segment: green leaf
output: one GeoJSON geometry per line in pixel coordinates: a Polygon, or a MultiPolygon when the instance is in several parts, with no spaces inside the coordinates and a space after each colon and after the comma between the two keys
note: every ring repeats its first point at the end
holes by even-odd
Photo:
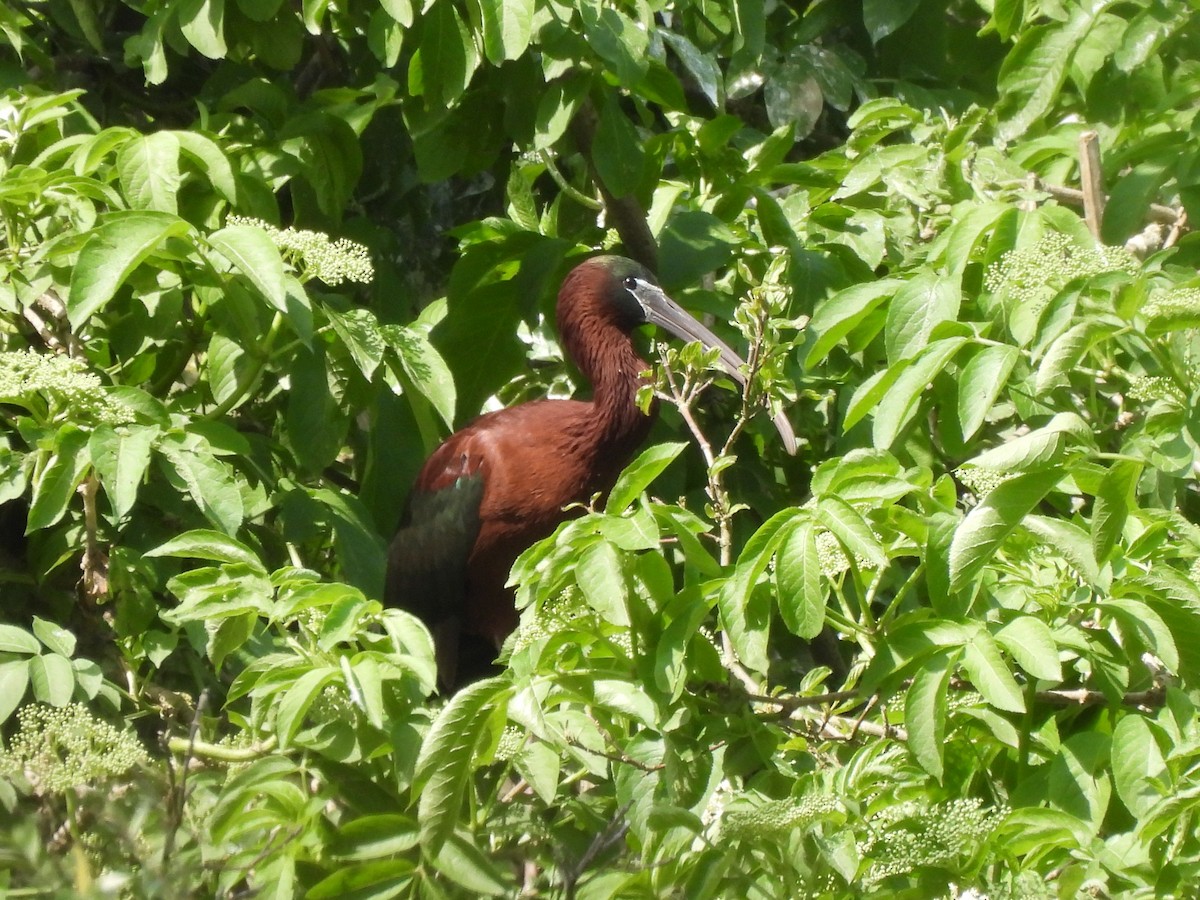
{"type": "Polygon", "coordinates": [[[623,561],[612,544],[606,541],[601,541],[591,545],[581,553],[575,566],[577,582],[587,603],[605,620],[614,625],[629,626],[629,614],[627,604],[627,587],[623,561]]]}
{"type": "Polygon", "coordinates": [[[195,130],[170,132],[177,141],[182,154],[202,171],[213,188],[229,203],[234,204],[238,201],[238,189],[236,179],[228,158],[218,144],[206,136],[195,130]]]}
{"type": "Polygon", "coordinates": [[[1074,52],[1094,23],[1096,16],[1110,4],[1106,2],[1094,2],[1072,8],[1068,22],[1033,26],[1023,32],[1012,51],[1006,56],[1000,70],[999,83],[1004,106],[1013,110],[1011,115],[1000,117],[999,132],[1003,139],[1012,140],[1023,136],[1028,129],[1049,112],[1060,95],[1074,52]]]}
{"type": "Polygon", "coordinates": [[[202,559],[226,563],[239,563],[249,567],[265,577],[267,572],[257,554],[248,547],[226,534],[217,531],[200,529],[186,532],[152,549],[145,551],[143,555],[152,557],[165,556],[195,559],[202,559]]]}
{"type": "Polygon", "coordinates": [[[1160,802],[1171,784],[1171,776],[1162,752],[1154,735],[1155,728],[1138,713],[1130,713],[1123,716],[1113,731],[1112,747],[1113,780],[1118,796],[1136,819],[1142,819],[1156,803],[1160,802]]]}
{"type": "Polygon", "coordinates": [[[309,670],[290,688],[279,703],[276,712],[275,733],[278,738],[280,750],[286,750],[301,727],[305,715],[327,685],[340,677],[341,673],[338,668],[329,666],[309,670]]]}
{"type": "Polygon", "coordinates": [[[1135,506],[1137,485],[1143,469],[1142,463],[1132,460],[1119,460],[1112,465],[1101,480],[1093,505],[1091,532],[1093,552],[1098,562],[1103,563],[1111,557],[1123,533],[1129,514],[1135,506]]]}
{"type": "Polygon", "coordinates": [[[118,430],[105,426],[94,431],[89,441],[89,452],[97,474],[111,505],[114,517],[119,520],[124,518],[132,508],[151,459],[151,450],[160,432],[157,426],[127,425],[118,430]]]}
{"type": "Polygon", "coordinates": [[[591,80],[580,75],[562,77],[547,85],[539,100],[536,116],[536,128],[533,140],[533,148],[540,151],[549,149],[560,139],[573,119],[581,102],[586,95],[591,80]]]}
{"type": "Polygon", "coordinates": [[[54,440],[54,448],[41,472],[35,475],[31,502],[27,518],[26,529],[27,534],[52,526],[63,517],[78,486],[82,481],[91,462],[88,446],[89,434],[69,423],[59,429],[54,440]]]}
{"type": "Polygon", "coordinates": [[[387,857],[409,850],[419,842],[419,831],[416,822],[409,817],[394,812],[363,816],[340,824],[328,851],[338,860],[362,861],[387,857]]]}
{"type": "Polygon", "coordinates": [[[1126,598],[1112,598],[1099,604],[1100,608],[1114,617],[1126,636],[1126,642],[1131,643],[1134,636],[1145,644],[1169,672],[1180,672],[1180,656],[1175,638],[1162,617],[1149,604],[1126,598]]]}
{"type": "Polygon", "coordinates": [[[159,211],[174,214],[178,213],[177,196],[182,180],[179,168],[180,142],[174,132],[163,131],[144,136],[138,135],[124,142],[117,156],[117,169],[122,190],[132,208],[159,211]]]}
{"type": "Polygon", "coordinates": [[[645,450],[623,470],[606,501],[605,512],[610,515],[618,515],[624,512],[639,495],[656,479],[688,444],[681,442],[657,444],[645,450]]]}
{"type": "Polygon", "coordinates": [[[1095,731],[1081,731],[1073,735],[1064,742],[1057,757],[1050,763],[1046,796],[1051,805],[1083,821],[1093,836],[1098,834],[1105,816],[1111,796],[1111,741],[1107,734],[1095,731]]]}
{"type": "Polygon", "coordinates": [[[1107,591],[1111,586],[1111,573],[1107,570],[1101,571],[1093,554],[1090,536],[1084,529],[1070,521],[1049,517],[1030,515],[1023,522],[1024,528],[1041,539],[1049,549],[1060,554],[1086,582],[1101,591],[1107,591]]]}
{"type": "MultiPolygon", "coordinates": [[[[279,133],[280,147],[301,164],[303,178],[311,188],[319,209],[327,217],[336,221],[340,219],[361,174],[363,165],[362,148],[357,134],[346,119],[323,111],[314,111],[290,117],[279,133]]],[[[438,3],[434,9],[453,5],[438,3]]]]}
{"type": "Polygon", "coordinates": [[[208,640],[206,644],[206,653],[215,671],[219,673],[225,660],[245,645],[258,626],[259,616],[257,612],[244,612],[223,616],[217,620],[209,619],[205,623],[208,631],[208,640]]]}
{"type": "Polygon", "coordinates": [[[944,770],[943,759],[948,702],[947,696],[950,679],[960,651],[938,651],[926,658],[915,672],[904,699],[904,721],[908,736],[906,745],[923,769],[941,783],[944,770]]]}
{"type": "Polygon", "coordinates": [[[906,283],[899,279],[883,279],[875,281],[867,281],[843,290],[818,303],[806,330],[807,334],[816,336],[806,355],[804,364],[806,369],[813,369],[828,355],[831,350],[881,304],[885,298],[901,289],[906,283]]]}
{"type": "Polygon", "coordinates": [[[175,435],[170,435],[156,446],[164,462],[163,469],[175,487],[184,489],[208,520],[230,535],[235,534],[246,516],[241,492],[228,466],[214,457],[212,453],[193,445],[175,435]]]}
{"type": "Polygon", "coordinates": [[[956,320],[961,302],[961,291],[957,280],[928,269],[921,269],[894,294],[888,308],[885,330],[887,358],[893,364],[902,359],[914,357],[927,347],[930,335],[938,324],[956,320]]]}
{"type": "Polygon", "coordinates": [[[57,707],[65,706],[70,700],[74,692],[75,684],[74,672],[70,659],[60,654],[50,653],[32,657],[28,661],[29,678],[35,700],[57,707]]]}
{"type": "Polygon", "coordinates": [[[777,549],[787,535],[787,527],[804,513],[796,509],[785,509],[773,516],[758,529],[745,545],[732,574],[726,579],[717,596],[717,602],[722,624],[739,659],[754,671],[765,672],[768,665],[767,650],[767,638],[770,614],[770,605],[764,592],[755,592],[755,587],[777,549]]]}
{"type": "Polygon", "coordinates": [[[964,590],[991,560],[1005,539],[1060,480],[1063,474],[1058,467],[1022,475],[1004,482],[988,493],[983,500],[965,518],[955,532],[950,551],[950,588],[952,592],[964,590]]]}
{"type": "Polygon", "coordinates": [[[861,513],[839,497],[832,495],[821,496],[815,510],[816,519],[836,537],[850,555],[864,559],[874,568],[884,568],[888,562],[887,556],[878,539],[861,513]]]}
{"type": "Polygon", "coordinates": [[[333,462],[343,445],[347,432],[347,420],[332,393],[323,344],[316,344],[312,351],[301,348],[297,350],[290,367],[291,388],[287,400],[285,427],[290,445],[300,464],[309,472],[317,473],[333,462]]]}
{"type": "Polygon", "coordinates": [[[872,42],[876,43],[896,31],[908,21],[920,4],[920,0],[863,0],[863,21],[872,42]]]}
{"type": "Polygon", "coordinates": [[[307,900],[383,900],[404,895],[409,892],[416,873],[417,862],[402,858],[345,865],[338,867],[336,871],[310,888],[304,895],[307,900]]]}
{"type": "Polygon", "coordinates": [[[1115,326],[1089,319],[1077,323],[1055,339],[1050,345],[1040,363],[1034,382],[1035,392],[1042,394],[1068,382],[1067,376],[1077,367],[1087,352],[1098,342],[1108,337],[1115,331],[1115,326]]]}
{"type": "Polygon", "coordinates": [[[821,585],[821,570],[816,541],[816,530],[811,523],[805,522],[790,530],[777,555],[774,575],[777,588],[777,601],[784,624],[797,636],[808,639],[816,637],[824,627],[826,607],[826,594],[821,585]]]}
{"type": "Polygon", "coordinates": [[[67,304],[71,327],[78,332],[87,320],[107,304],[133,271],[169,238],[187,233],[190,228],[187,222],[172,214],[148,210],[114,212],[106,216],[84,244],[72,272],[67,304]]]}
{"type": "Polygon", "coordinates": [[[514,761],[516,769],[527,782],[542,801],[548,805],[552,804],[557,793],[562,764],[560,752],[549,744],[534,740],[524,747],[514,761]]]}
{"type": "Polygon", "coordinates": [[[219,331],[211,336],[206,356],[207,381],[215,403],[224,404],[227,400],[236,399],[228,408],[233,410],[249,399],[248,392],[238,394],[245,389],[240,386],[246,371],[254,371],[255,361],[250,358],[239,344],[219,331]]]}
{"type": "Polygon", "coordinates": [[[1023,669],[1035,678],[1055,683],[1062,682],[1062,669],[1055,640],[1049,626],[1039,619],[1023,615],[1014,619],[999,630],[995,635],[996,640],[1014,659],[1023,669]]]}
{"type": "MultiPolygon", "coordinates": [[[[20,659],[0,662],[0,724],[6,722],[24,698],[30,680],[30,660],[20,659]]],[[[12,626],[1,626],[6,628],[12,626]]]]}
{"type": "Polygon", "coordinates": [[[1090,443],[1092,439],[1092,430],[1086,421],[1074,412],[1064,412],[1056,415],[1044,426],[984,452],[969,460],[967,464],[1002,472],[1029,471],[1048,468],[1057,465],[1070,445],[1081,442],[1090,443]]]}
{"type": "Polygon", "coordinates": [[[1017,348],[1005,345],[987,346],[972,357],[963,368],[958,385],[958,410],[962,439],[967,442],[980,428],[1006,385],[1020,354],[1017,348]]]}
{"type": "Polygon", "coordinates": [[[451,833],[433,857],[433,866],[450,881],[464,889],[473,897],[505,895],[510,897],[518,887],[513,874],[505,875],[504,871],[462,833],[451,833]]]}
{"type": "Polygon", "coordinates": [[[423,846],[435,852],[453,832],[459,816],[467,784],[475,765],[475,751],[483,733],[480,724],[491,711],[506,704],[512,689],[503,678],[491,678],[472,684],[455,694],[437,716],[426,734],[416,763],[412,792],[418,798],[418,818],[423,846]]]}
{"type": "Polygon", "coordinates": [[[483,45],[485,56],[494,65],[519,58],[527,48],[531,39],[536,0],[478,0],[482,21],[483,45]]]}
{"type": "Polygon", "coordinates": [[[210,59],[217,60],[224,59],[227,53],[227,48],[224,36],[224,0],[182,0],[179,4],[179,18],[181,30],[187,41],[201,53],[210,59]]]}
{"type": "Polygon", "coordinates": [[[411,27],[414,20],[413,5],[412,0],[381,0],[381,6],[394,21],[405,28],[411,27]]]}
{"type": "Polygon", "coordinates": [[[647,56],[649,49],[649,38],[646,31],[616,7],[585,2],[578,7],[582,19],[588,47],[604,61],[623,87],[632,90],[638,87],[647,69],[647,56]]]}
{"type": "Polygon", "coordinates": [[[0,652],[7,653],[30,654],[37,654],[41,652],[42,646],[36,638],[27,630],[9,624],[0,624],[0,652]]]}
{"type": "Polygon", "coordinates": [[[614,98],[610,98],[601,108],[592,149],[592,153],[596,171],[604,185],[616,198],[624,197],[634,192],[641,182],[645,166],[642,146],[637,133],[624,111],[614,98]]]}
{"type": "Polygon", "coordinates": [[[420,65],[426,88],[427,101],[449,108],[455,105],[464,93],[479,62],[472,37],[453,2],[433,3],[423,18],[419,53],[420,65]]]}
{"type": "Polygon", "coordinates": [[[448,428],[453,429],[457,400],[454,376],[441,355],[434,347],[423,332],[412,328],[396,329],[387,326],[382,332],[389,346],[396,350],[404,374],[409,385],[429,401],[448,428]]]}
{"type": "Polygon", "coordinates": [[[283,262],[278,249],[269,236],[260,228],[248,225],[237,225],[224,228],[208,236],[207,244],[219,253],[254,286],[257,291],[272,307],[284,313],[288,312],[283,262]]]}
{"type": "Polygon", "coordinates": [[[34,615],[32,623],[32,629],[34,634],[47,649],[54,653],[67,657],[73,656],[76,648],[76,638],[71,632],[54,623],[34,615]]]}
{"type": "Polygon", "coordinates": [[[886,393],[876,409],[873,427],[874,447],[881,449],[890,448],[917,411],[920,399],[931,381],[946,367],[966,341],[966,337],[954,337],[931,342],[898,377],[886,393]]]}
{"type": "Polygon", "coordinates": [[[1014,712],[1023,712],[1025,708],[1024,697],[1018,684],[1005,663],[997,643],[993,637],[980,627],[974,630],[972,636],[963,646],[962,665],[973,685],[991,705],[999,709],[1014,712]]]}

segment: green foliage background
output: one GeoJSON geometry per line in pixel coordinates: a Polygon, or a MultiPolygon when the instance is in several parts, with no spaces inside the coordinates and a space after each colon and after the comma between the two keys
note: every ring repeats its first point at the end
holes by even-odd
{"type": "Polygon", "coordinates": [[[1200,573],[1198,392],[1200,161],[1200,8],[1194,0],[826,0],[789,4],[734,0],[380,0],[19,0],[0,6],[0,559],[1,887],[15,896],[432,897],[529,894],[573,897],[980,896],[1192,896],[1200,874],[1200,573]],[[754,388],[743,402],[688,349],[660,354],[656,438],[605,501],[523,556],[514,571],[524,615],[504,673],[446,698],[435,695],[431,640],[420,622],[379,604],[386,544],[420,461],[446,433],[486,408],[576,390],[552,332],[553,294],[569,267],[600,247],[652,263],[670,293],[751,353],[754,388]],[[1108,204],[1090,230],[1080,211],[1080,138],[1097,133],[1108,204]],[[801,453],[787,457],[759,401],[794,423],[801,453]]]}

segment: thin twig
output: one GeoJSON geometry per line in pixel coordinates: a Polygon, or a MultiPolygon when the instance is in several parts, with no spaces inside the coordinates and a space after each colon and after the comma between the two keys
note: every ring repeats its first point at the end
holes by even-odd
{"type": "Polygon", "coordinates": [[[568,869],[564,867],[563,880],[564,896],[569,900],[575,897],[577,882],[593,859],[608,849],[624,836],[629,827],[624,817],[631,806],[631,802],[627,802],[616,812],[604,830],[597,834],[575,865],[568,869]]]}
{"type": "MultiPolygon", "coordinates": [[[[1030,183],[1033,189],[1043,191],[1058,200],[1081,208],[1084,204],[1084,195],[1083,191],[1068,187],[1044,182],[1035,175],[1030,178],[1030,183]]],[[[1150,204],[1147,213],[1147,218],[1152,221],[1174,226],[1184,215],[1184,211],[1159,204],[1150,204]]]]}

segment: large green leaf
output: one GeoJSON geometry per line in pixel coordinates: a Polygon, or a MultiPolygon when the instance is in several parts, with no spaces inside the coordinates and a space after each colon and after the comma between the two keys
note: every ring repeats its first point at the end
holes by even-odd
{"type": "Polygon", "coordinates": [[[614,99],[605,103],[601,109],[592,147],[593,160],[600,179],[613,196],[620,198],[632,193],[640,184],[644,171],[644,155],[637,132],[620,105],[614,99]]]}
{"type": "Polygon", "coordinates": [[[907,746],[923,769],[940,782],[944,771],[944,754],[949,682],[954,670],[954,664],[960,657],[960,651],[938,651],[926,658],[916,671],[904,699],[904,722],[908,735],[907,746]]]}
{"type": "Polygon", "coordinates": [[[927,347],[931,333],[938,324],[956,320],[961,300],[961,291],[955,279],[924,268],[895,292],[889,305],[885,329],[885,340],[889,362],[893,364],[900,360],[915,356],[927,347]]]}
{"type": "Polygon", "coordinates": [[[1063,474],[1057,467],[1024,474],[1006,481],[988,493],[980,503],[969,513],[956,530],[951,544],[949,561],[950,575],[950,591],[957,592],[966,588],[993,557],[1005,539],[1061,479],[1063,474]]]}
{"type": "Polygon", "coordinates": [[[1119,797],[1133,816],[1140,819],[1162,798],[1165,788],[1171,781],[1170,772],[1155,736],[1157,728],[1136,712],[1122,716],[1113,732],[1112,751],[1114,786],[1119,797]]]}
{"type": "Polygon", "coordinates": [[[816,531],[812,523],[804,522],[790,530],[777,554],[774,574],[781,617],[789,630],[800,637],[810,639],[816,637],[824,627],[826,606],[826,592],[822,590],[820,561],[816,541],[816,531]]]}
{"type": "Polygon", "coordinates": [[[844,338],[888,297],[898,291],[905,283],[897,279],[879,279],[855,285],[837,293],[818,304],[805,332],[816,337],[809,347],[805,362],[806,367],[811,368],[819,364],[840,341],[844,338]]]}
{"type": "Polygon", "coordinates": [[[455,694],[434,720],[425,737],[417,760],[413,782],[413,793],[416,797],[422,844],[435,852],[454,831],[470,776],[476,766],[475,751],[482,737],[481,722],[493,710],[506,704],[511,690],[504,679],[492,678],[472,684],[455,694]]]}
{"type": "Polygon", "coordinates": [[[482,19],[483,45],[485,55],[492,64],[496,65],[519,58],[528,47],[532,33],[535,5],[535,0],[478,0],[482,19]]]}
{"type": "Polygon", "coordinates": [[[144,479],[151,457],[151,449],[159,434],[159,427],[130,425],[117,430],[107,426],[99,428],[90,436],[89,449],[92,461],[112,508],[114,517],[121,520],[132,509],[140,485],[144,479]]]}
{"type": "Polygon", "coordinates": [[[453,3],[433,3],[422,21],[422,34],[419,51],[419,63],[427,102],[452,107],[464,93],[479,62],[474,40],[453,3]]]}
{"type": "Polygon", "coordinates": [[[191,227],[185,221],[170,213],[146,210],[116,212],[106,216],[84,244],[72,271],[67,304],[71,326],[77,330],[94,314],[101,310],[113,297],[132,272],[169,238],[187,233],[191,227]]]}
{"type": "Polygon", "coordinates": [[[1012,52],[1006,57],[1000,71],[999,85],[1006,106],[1013,110],[1012,114],[1001,119],[999,130],[1002,137],[1009,140],[1021,137],[1031,126],[1048,113],[1059,98],[1074,53],[1095,22],[1096,18],[1111,2],[1093,0],[1071,8],[1068,22],[1033,26],[1023,32],[1012,52]]]}
{"type": "Polygon", "coordinates": [[[963,440],[969,440],[980,428],[1006,386],[1019,356],[1017,348],[1005,345],[987,346],[972,357],[963,368],[958,385],[958,410],[960,427],[963,440]]]}
{"type": "Polygon", "coordinates": [[[55,436],[53,448],[45,464],[34,477],[32,498],[26,523],[26,532],[30,533],[53,525],[59,521],[65,513],[77,487],[85,476],[91,461],[88,445],[89,434],[71,424],[63,426],[55,436]]]}
{"type": "Polygon", "coordinates": [[[258,292],[271,306],[282,312],[287,313],[286,294],[283,263],[279,250],[263,229],[247,225],[236,225],[224,228],[208,236],[207,242],[253,285],[258,292]]]}
{"type": "Polygon", "coordinates": [[[688,444],[680,442],[655,445],[645,450],[623,470],[606,501],[605,512],[614,515],[624,512],[629,506],[666,468],[688,444]]]}
{"type": "Polygon", "coordinates": [[[1025,708],[1024,696],[1017,682],[1005,662],[995,639],[986,631],[981,628],[975,628],[969,640],[963,646],[962,665],[973,685],[991,705],[1003,710],[1013,712],[1023,712],[1025,708]]]}
{"type": "Polygon", "coordinates": [[[1059,659],[1058,648],[1050,628],[1042,621],[1032,616],[1022,615],[1010,621],[995,634],[996,641],[1009,652],[1020,666],[1033,677],[1056,683],[1062,681],[1062,668],[1059,659]]]}
{"type": "Polygon", "coordinates": [[[875,411],[873,426],[874,445],[877,449],[890,448],[917,411],[920,399],[929,384],[950,362],[967,340],[965,337],[953,337],[935,341],[927,345],[913,361],[911,365],[902,371],[880,401],[875,411]]]}
{"type": "Polygon", "coordinates": [[[177,196],[182,179],[179,167],[180,141],[174,132],[165,131],[143,136],[133,137],[122,145],[117,157],[117,165],[122,189],[131,206],[136,209],[155,210],[173,214],[178,213],[177,196]]]}

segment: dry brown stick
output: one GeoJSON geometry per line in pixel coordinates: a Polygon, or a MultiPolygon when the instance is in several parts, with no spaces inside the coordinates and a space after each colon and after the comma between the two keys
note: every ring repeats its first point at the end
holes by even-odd
{"type": "MultiPolygon", "coordinates": [[[[1033,188],[1049,194],[1056,199],[1075,206],[1084,206],[1084,191],[1045,182],[1034,176],[1033,181],[1033,188]]],[[[1151,204],[1148,208],[1147,217],[1152,221],[1174,226],[1184,215],[1183,211],[1159,204],[1151,204]]]]}
{"type": "Polygon", "coordinates": [[[1089,130],[1080,135],[1080,170],[1085,220],[1092,235],[1099,241],[1101,237],[1101,227],[1106,197],[1103,187],[1103,174],[1101,165],[1099,139],[1097,132],[1089,130]]]}

